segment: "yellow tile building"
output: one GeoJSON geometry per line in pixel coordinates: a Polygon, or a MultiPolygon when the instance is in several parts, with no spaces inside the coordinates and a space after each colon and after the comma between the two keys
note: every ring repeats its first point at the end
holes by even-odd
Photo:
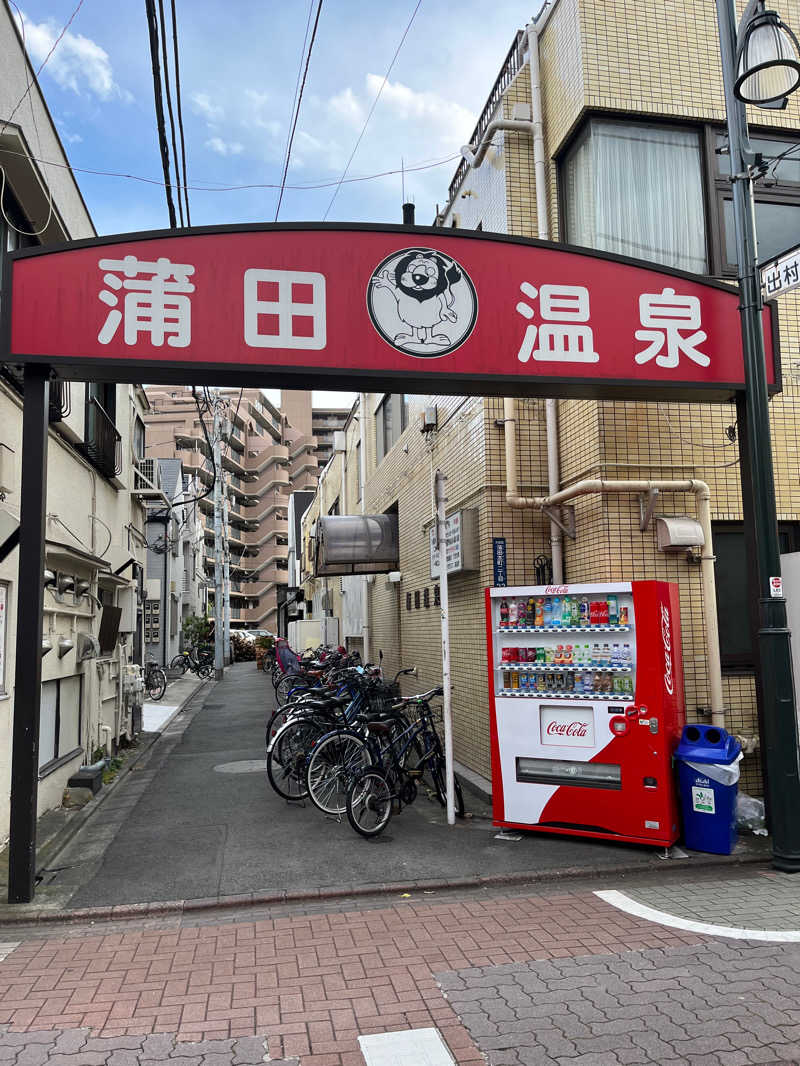
{"type": "MultiPolygon", "coordinates": [[[[732,226],[715,3],[709,0],[550,0],[537,20],[549,237],[733,281],[732,226]]],[[[441,680],[439,618],[430,571],[428,533],[433,518],[432,472],[440,467],[447,476],[448,512],[475,507],[479,523],[480,569],[450,578],[455,752],[459,764],[487,780],[490,776],[486,654],[482,588],[493,583],[492,537],[507,538],[509,584],[535,584],[537,557],[550,554],[548,521],[539,512],[512,510],[505,502],[503,403],[500,399],[365,395],[357,402],[347,426],[345,459],[335,455],[324,472],[317,499],[305,519],[305,529],[340,496],[343,471],[349,512],[360,510],[359,469],[363,452],[363,503],[367,514],[397,508],[400,542],[399,583],[378,575],[367,586],[369,609],[364,632],[371,657],[383,650],[387,670],[417,663],[421,687],[441,680]],[[418,420],[422,406],[436,404],[437,431],[423,435],[418,420]],[[381,407],[394,404],[389,436],[381,407]]],[[[729,730],[749,738],[758,734],[755,670],[748,644],[738,440],[735,406],[560,400],[557,414],[562,488],[585,478],[702,479],[711,485],[723,654],[723,689],[729,730]]],[[[685,556],[658,552],[652,527],[642,534],[638,498],[590,496],[576,501],[576,539],[564,541],[565,579],[573,583],[662,577],[679,583],[688,717],[701,718],[709,702],[700,572],[685,556]]],[[[481,166],[459,165],[438,225],[538,237],[533,142],[527,132],[498,130],[481,166]]],[[[756,185],[757,223],[762,259],[800,241],[800,150],[776,160],[800,139],[800,102],[795,95],[785,111],[752,111],[751,136],[768,163],[766,177],[756,185]]],[[[800,549],[800,493],[798,403],[800,298],[791,292],[778,300],[783,391],[771,400],[774,466],[783,551],[800,549]]],[[[528,40],[522,30],[517,33],[472,138],[473,150],[493,119],[531,118],[531,81],[528,40]]],[[[518,400],[519,493],[526,496],[547,494],[545,400],[518,400]]],[[[755,750],[743,762],[742,789],[762,793],[760,757],[755,750]]],[[[668,515],[696,514],[693,497],[664,496],[657,509],[668,515]]],[[[782,0],[781,16],[800,31],[800,0],[782,0]]],[[[341,611],[341,580],[331,578],[333,612],[341,611]]]]}

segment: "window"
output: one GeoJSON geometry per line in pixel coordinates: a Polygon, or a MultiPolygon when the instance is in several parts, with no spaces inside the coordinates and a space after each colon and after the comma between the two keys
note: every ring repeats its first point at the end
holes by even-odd
{"type": "Polygon", "coordinates": [[[355,455],[356,477],[356,502],[360,502],[362,497],[361,476],[361,442],[357,440],[355,455]]]}
{"type": "Polygon", "coordinates": [[[403,394],[387,394],[376,410],[375,416],[376,422],[376,448],[377,462],[380,463],[391,448],[399,439],[408,424],[408,396],[403,394]]]}
{"type": "MultiPolygon", "coordinates": [[[[752,635],[755,607],[750,598],[748,580],[750,565],[746,549],[743,522],[713,523],[713,541],[715,560],[715,576],[720,649],[723,670],[729,672],[752,671],[755,663],[752,635]]],[[[778,523],[781,554],[800,550],[800,523],[778,523]]]]}
{"type": "Polygon", "coordinates": [[[137,415],[134,419],[133,426],[133,448],[134,458],[137,462],[145,458],[145,427],[143,422],[137,415]]]}
{"type": "Polygon", "coordinates": [[[0,582],[0,695],[6,694],[5,679],[5,660],[6,624],[8,606],[8,591],[9,587],[8,583],[0,582]]]}
{"type": "MultiPolygon", "coordinates": [[[[800,243],[800,157],[793,155],[774,163],[769,170],[767,178],[755,183],[755,219],[759,259],[764,260],[774,257],[800,243]]],[[[716,208],[712,215],[712,231],[715,253],[715,273],[734,274],[736,261],[732,190],[730,182],[730,159],[726,149],[727,137],[719,131],[710,131],[709,157],[713,159],[711,179],[716,208]]],[[[775,137],[751,136],[751,142],[755,151],[762,153],[765,161],[774,160],[797,142],[797,138],[783,139],[775,137]]]]}
{"type": "Polygon", "coordinates": [[[594,119],[588,122],[566,155],[561,171],[566,240],[570,243],[655,262],[675,268],[701,273],[707,270],[701,143],[700,131],[686,128],[594,119]]]}
{"type": "Polygon", "coordinates": [[[81,752],[81,713],[82,679],[81,674],[44,682],[41,687],[40,733],[39,744],[39,767],[41,777],[81,752]]]}

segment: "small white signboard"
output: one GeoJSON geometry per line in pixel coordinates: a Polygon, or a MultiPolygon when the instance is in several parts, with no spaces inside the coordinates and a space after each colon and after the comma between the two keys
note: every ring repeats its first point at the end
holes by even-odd
{"type": "Polygon", "coordinates": [[[773,297],[800,286],[800,247],[784,254],[778,259],[762,268],[761,273],[762,286],[767,298],[773,297]]]}

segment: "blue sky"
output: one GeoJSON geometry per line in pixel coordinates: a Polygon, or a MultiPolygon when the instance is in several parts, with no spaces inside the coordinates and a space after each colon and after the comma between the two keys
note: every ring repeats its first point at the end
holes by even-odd
{"type": "MultiPolygon", "coordinates": [[[[310,0],[227,0],[178,0],[183,105],[190,183],[278,183],[310,0]]],[[[485,0],[423,0],[350,170],[351,176],[365,175],[454,156],[470,134],[514,34],[530,15],[530,8],[509,0],[494,0],[488,22],[485,0]]],[[[73,165],[161,178],[143,0],[86,0],[42,74],[41,84],[73,165]]],[[[288,183],[338,180],[417,0],[386,0],[382,3],[327,0],[323,6],[294,147],[288,183]]],[[[164,227],[168,221],[162,188],[128,180],[77,175],[99,233],[112,233],[164,227]]],[[[190,192],[192,222],[197,225],[273,220],[278,192],[270,189],[232,192],[190,192]]],[[[397,176],[343,186],[329,214],[329,220],[400,222],[401,178],[397,176]]],[[[33,63],[37,67],[74,9],[78,0],[28,0],[21,4],[33,63]]],[[[406,174],[406,194],[417,203],[417,222],[431,223],[437,201],[443,203],[456,160],[432,169],[406,174]]],[[[280,216],[286,220],[322,219],[333,190],[286,192],[280,216]]]]}

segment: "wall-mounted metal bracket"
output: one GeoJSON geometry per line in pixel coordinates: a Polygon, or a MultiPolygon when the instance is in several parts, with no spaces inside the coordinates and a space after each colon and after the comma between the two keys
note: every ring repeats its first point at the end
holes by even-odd
{"type": "Polygon", "coordinates": [[[659,490],[654,488],[645,493],[641,493],[639,497],[640,509],[640,531],[644,532],[647,530],[651,521],[659,495],[659,490]]]}
{"type": "Polygon", "coordinates": [[[574,505],[568,504],[563,504],[558,507],[554,507],[546,506],[542,508],[543,513],[553,522],[572,540],[576,540],[576,528],[575,509],[574,505]]]}

